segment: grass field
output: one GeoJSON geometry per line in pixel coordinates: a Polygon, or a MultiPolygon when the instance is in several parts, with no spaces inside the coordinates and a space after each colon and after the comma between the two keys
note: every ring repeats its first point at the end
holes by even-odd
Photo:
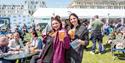
{"type": "MultiPolygon", "coordinates": [[[[91,45],[92,47],[92,42],[90,41],[89,47],[88,45],[89,50],[86,51],[85,49],[83,56],[83,60],[82,63],[125,63],[125,60],[121,60],[117,58],[114,60],[114,55],[113,57],[110,49],[110,45],[106,45],[107,39],[108,39],[106,35],[105,37],[104,35],[103,42],[105,49],[106,53],[100,55],[98,54],[94,54],[94,55],[90,53],[91,45]]],[[[27,34],[27,38],[25,39],[30,40],[31,35],[29,34],[27,34]]],[[[98,48],[98,45],[97,43],[97,47],[98,48]]],[[[41,35],[39,34],[38,34],[39,36],[41,35]]],[[[97,49],[97,51],[99,50],[97,49]]]]}
{"type": "MultiPolygon", "coordinates": [[[[91,40],[90,43],[88,47],[89,49],[89,51],[84,51],[83,58],[83,59],[82,63],[125,63],[125,60],[121,60],[116,57],[114,61],[114,56],[112,56],[112,54],[110,50],[110,45],[106,45],[107,39],[108,39],[106,35],[105,37],[104,35],[103,42],[105,49],[106,52],[105,53],[100,55],[101,54],[92,54],[90,53],[90,49],[92,45],[92,44],[91,40]]],[[[98,45],[97,43],[97,47],[98,49],[98,45]]],[[[97,49],[97,51],[98,51],[98,50],[97,49]]]]}

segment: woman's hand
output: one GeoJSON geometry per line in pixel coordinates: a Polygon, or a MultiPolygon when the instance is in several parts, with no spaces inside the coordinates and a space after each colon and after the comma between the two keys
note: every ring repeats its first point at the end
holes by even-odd
{"type": "Polygon", "coordinates": [[[84,41],[80,39],[77,41],[81,44],[79,45],[85,45],[85,41],[84,41]]]}
{"type": "Polygon", "coordinates": [[[34,47],[30,47],[30,49],[31,53],[37,52],[35,50],[37,49],[34,47]]]}
{"type": "Polygon", "coordinates": [[[28,42],[27,41],[26,46],[28,46],[32,43],[30,42],[28,42]]]}

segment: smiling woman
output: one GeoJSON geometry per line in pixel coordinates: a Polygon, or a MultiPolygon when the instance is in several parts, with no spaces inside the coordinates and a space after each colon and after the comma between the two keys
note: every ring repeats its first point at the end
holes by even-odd
{"type": "Polygon", "coordinates": [[[62,28],[62,23],[59,16],[56,16],[52,18],[51,21],[52,30],[54,31],[54,35],[53,38],[54,38],[53,42],[54,40],[53,45],[53,52],[52,63],[66,63],[66,61],[65,58],[66,60],[65,56],[65,52],[68,48],[69,49],[70,46],[69,45],[70,39],[67,32],[65,32],[67,31],[62,28]]]}

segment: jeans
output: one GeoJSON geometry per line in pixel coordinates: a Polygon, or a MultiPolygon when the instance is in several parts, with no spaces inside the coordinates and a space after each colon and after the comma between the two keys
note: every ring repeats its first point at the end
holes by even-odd
{"type": "Polygon", "coordinates": [[[98,41],[99,47],[99,51],[100,53],[104,52],[104,46],[102,44],[102,34],[100,33],[93,32],[92,35],[93,33],[92,43],[93,41],[92,52],[95,52],[96,46],[96,39],[98,41]]]}

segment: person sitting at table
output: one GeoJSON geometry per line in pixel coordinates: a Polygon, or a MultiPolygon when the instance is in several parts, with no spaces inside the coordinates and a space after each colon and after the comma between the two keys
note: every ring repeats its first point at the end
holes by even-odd
{"type": "Polygon", "coordinates": [[[19,33],[15,32],[17,33],[14,33],[14,38],[9,41],[9,45],[8,46],[12,49],[14,49],[19,50],[19,49],[24,47],[23,41],[21,39],[19,33]]]}
{"type": "Polygon", "coordinates": [[[42,44],[43,46],[42,41],[40,38],[39,39],[36,31],[32,31],[32,38],[31,42],[27,43],[27,45],[29,45],[31,49],[31,52],[34,52],[32,51],[38,52],[38,54],[33,56],[32,57],[30,61],[30,63],[35,63],[37,58],[39,57],[39,53],[41,52],[42,52],[42,46],[43,48],[42,44]]]}
{"type": "Polygon", "coordinates": [[[41,52],[40,51],[42,48],[42,41],[40,38],[39,39],[36,31],[32,31],[32,37],[31,42],[29,42],[25,45],[30,46],[28,47],[32,50],[30,51],[33,52],[33,50],[37,52],[41,52]]]}
{"type": "Polygon", "coordinates": [[[9,40],[9,41],[13,39],[14,38],[12,32],[11,34],[7,34],[7,36],[9,40]]]}
{"type": "Polygon", "coordinates": [[[8,50],[10,50],[8,46],[7,47],[8,43],[8,39],[5,37],[0,37],[0,63],[14,63],[14,62],[7,60],[6,60],[2,58],[8,55],[13,54],[13,53],[8,50]]]}

